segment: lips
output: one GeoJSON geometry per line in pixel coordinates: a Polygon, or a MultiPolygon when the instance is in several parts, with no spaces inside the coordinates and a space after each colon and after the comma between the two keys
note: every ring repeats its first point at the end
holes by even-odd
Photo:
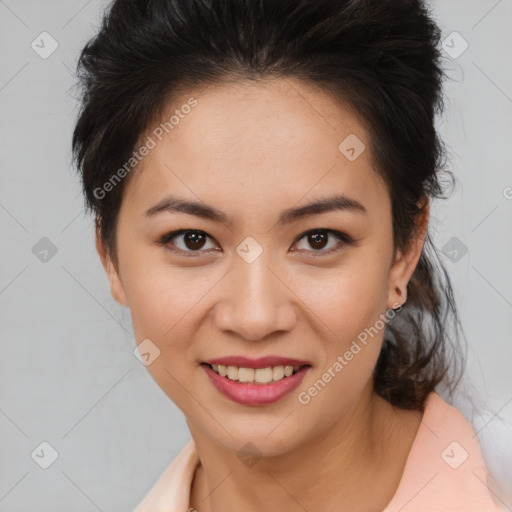
{"type": "Polygon", "coordinates": [[[246,356],[229,356],[210,359],[200,364],[210,381],[224,396],[237,403],[250,406],[258,406],[267,405],[279,401],[294,390],[300,383],[311,368],[311,363],[295,358],[272,355],[255,358],[250,358],[246,356]]]}
{"type": "MultiPolygon", "coordinates": [[[[278,381],[273,381],[265,384],[257,383],[240,382],[223,376],[218,373],[207,363],[202,363],[201,366],[210,381],[219,392],[232,401],[248,406],[259,406],[268,405],[281,400],[299,386],[304,377],[311,368],[309,364],[302,366],[296,371],[290,375],[285,377],[281,374],[278,381]]],[[[230,365],[226,368],[238,371],[238,368],[230,365]]],[[[286,368],[291,369],[294,367],[286,364],[286,368]]],[[[282,373],[283,367],[278,365],[276,368],[280,368],[282,373]]],[[[249,372],[249,367],[245,367],[245,371],[249,372]]],[[[254,370],[250,369],[250,371],[259,372],[259,369],[254,370]]],[[[286,361],[290,362],[295,360],[287,359],[286,361]]],[[[236,361],[240,361],[239,357],[236,361]]]]}

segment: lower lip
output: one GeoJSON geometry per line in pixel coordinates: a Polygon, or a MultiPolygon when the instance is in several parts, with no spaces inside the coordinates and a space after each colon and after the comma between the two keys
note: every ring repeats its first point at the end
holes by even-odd
{"type": "Polygon", "coordinates": [[[255,384],[241,383],[237,381],[233,381],[217,373],[208,365],[203,363],[202,366],[211,381],[216,388],[227,397],[240,404],[253,406],[270,404],[276,402],[298,387],[310,367],[311,366],[305,366],[301,368],[295,373],[278,381],[267,384],[255,384]]]}

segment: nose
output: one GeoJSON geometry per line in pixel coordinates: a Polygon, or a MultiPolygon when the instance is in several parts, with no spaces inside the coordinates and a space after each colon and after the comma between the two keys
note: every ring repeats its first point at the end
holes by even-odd
{"type": "Polygon", "coordinates": [[[222,296],[215,309],[215,321],[217,328],[225,332],[230,331],[247,340],[255,341],[266,339],[277,332],[291,331],[297,320],[296,296],[286,285],[286,277],[268,257],[264,251],[255,261],[249,263],[240,258],[236,258],[230,272],[226,275],[222,290],[222,296]]]}

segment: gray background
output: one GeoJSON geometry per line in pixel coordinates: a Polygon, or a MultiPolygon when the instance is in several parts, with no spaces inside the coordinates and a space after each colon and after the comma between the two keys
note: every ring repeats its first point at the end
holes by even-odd
{"type": "MultiPolygon", "coordinates": [[[[80,186],[71,165],[70,138],[77,111],[71,73],[82,45],[92,36],[106,2],[95,0],[0,0],[0,135],[1,161],[0,216],[1,233],[0,296],[1,352],[0,363],[0,511],[131,511],[190,437],[183,416],[152,380],[143,365],[133,356],[134,343],[129,312],[113,301],[94,244],[92,219],[84,216],[80,186]],[[60,46],[51,56],[43,60],[30,45],[44,30],[50,33],[60,46]],[[46,440],[59,455],[49,469],[42,469],[30,456],[46,440]],[[43,262],[32,249],[45,236],[58,250],[43,262]]],[[[510,64],[512,44],[512,0],[439,0],[431,4],[446,37],[456,30],[470,45],[458,58],[446,57],[452,80],[446,84],[446,112],[438,126],[452,153],[451,167],[460,182],[450,200],[434,207],[435,242],[441,250],[455,236],[469,251],[457,261],[444,257],[453,282],[470,349],[467,371],[489,411],[474,417],[486,458],[499,479],[512,481],[510,467],[496,453],[506,454],[505,442],[512,446],[510,423],[512,416],[512,256],[512,68],[510,64]]],[[[453,40],[453,51],[460,49],[461,40],[453,40]]],[[[464,408],[462,394],[457,403],[464,408]]]]}

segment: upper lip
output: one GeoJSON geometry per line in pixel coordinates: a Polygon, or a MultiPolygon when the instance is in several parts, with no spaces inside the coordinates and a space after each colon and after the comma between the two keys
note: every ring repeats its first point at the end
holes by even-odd
{"type": "Polygon", "coordinates": [[[278,366],[298,366],[311,365],[306,361],[297,359],[271,355],[254,359],[244,356],[230,356],[212,359],[204,362],[211,365],[216,364],[227,366],[234,366],[248,368],[262,368],[278,366]]]}

